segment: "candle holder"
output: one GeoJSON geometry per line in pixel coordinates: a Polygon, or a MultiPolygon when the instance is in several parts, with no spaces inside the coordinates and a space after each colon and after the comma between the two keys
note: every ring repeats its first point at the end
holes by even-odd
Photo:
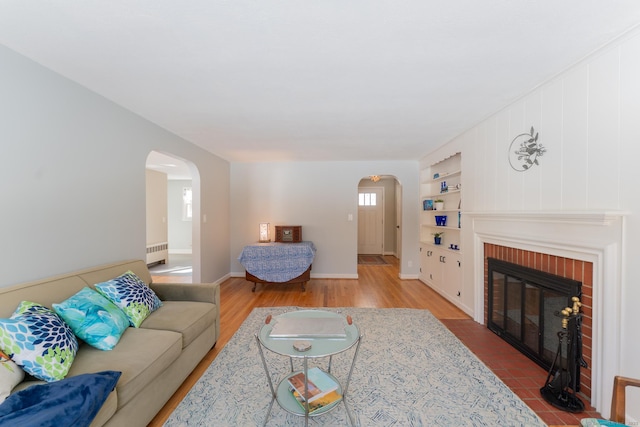
{"type": "Polygon", "coordinates": [[[259,242],[262,243],[268,243],[271,241],[270,236],[270,230],[269,223],[260,223],[259,228],[259,242]]]}

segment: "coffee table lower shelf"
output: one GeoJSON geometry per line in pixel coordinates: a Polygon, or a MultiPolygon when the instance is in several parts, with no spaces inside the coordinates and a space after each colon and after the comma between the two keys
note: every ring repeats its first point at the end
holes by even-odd
{"type": "MultiPolygon", "coordinates": [[[[303,371],[299,371],[291,374],[282,379],[278,385],[276,392],[276,399],[281,408],[292,414],[300,416],[306,416],[306,410],[296,399],[291,391],[290,391],[288,379],[293,376],[303,371]]],[[[324,414],[335,408],[339,403],[343,401],[343,397],[328,405],[318,409],[307,416],[312,417],[324,414]]],[[[343,393],[342,387],[334,376],[326,372],[324,373],[328,375],[339,385],[337,391],[342,397],[343,393]]]]}

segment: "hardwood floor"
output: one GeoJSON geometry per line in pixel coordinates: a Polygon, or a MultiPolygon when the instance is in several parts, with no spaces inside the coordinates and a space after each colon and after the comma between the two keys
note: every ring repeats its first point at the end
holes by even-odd
{"type": "MultiPolygon", "coordinates": [[[[578,424],[576,416],[559,411],[539,399],[538,388],[544,384],[546,372],[509,346],[483,326],[476,323],[466,314],[419,280],[399,280],[398,275],[398,259],[392,256],[384,256],[390,265],[358,265],[358,279],[311,279],[306,285],[306,290],[302,291],[299,285],[258,285],[255,294],[251,290],[254,285],[243,278],[231,278],[221,284],[221,334],[216,345],[205,357],[148,426],[154,427],[162,425],[230,339],[254,307],[286,306],[319,307],[417,308],[429,310],[453,332],[536,412],[549,424],[578,424]],[[510,369],[510,363],[516,364],[517,369],[510,369]]],[[[164,282],[191,281],[184,278],[153,276],[154,282],[164,282]]]]}

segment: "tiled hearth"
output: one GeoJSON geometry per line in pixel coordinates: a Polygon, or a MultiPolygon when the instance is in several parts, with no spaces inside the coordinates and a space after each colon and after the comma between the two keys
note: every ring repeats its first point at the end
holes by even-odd
{"type": "Polygon", "coordinates": [[[554,407],[543,399],[539,390],[545,383],[547,372],[539,366],[484,326],[472,320],[444,319],[443,323],[486,365],[548,425],[578,426],[582,418],[601,418],[601,414],[589,405],[589,402],[582,399],[585,404],[585,411],[578,414],[563,411],[554,407]]]}

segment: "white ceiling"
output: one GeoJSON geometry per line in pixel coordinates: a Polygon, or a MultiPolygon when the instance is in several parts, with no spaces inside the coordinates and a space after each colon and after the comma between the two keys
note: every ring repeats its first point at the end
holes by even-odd
{"type": "Polygon", "coordinates": [[[225,0],[58,0],[54,1],[0,0],[0,43],[77,82],[229,161],[346,160],[395,160],[418,159],[490,115],[640,22],[640,1],[636,0],[315,0],[225,0]]]}

